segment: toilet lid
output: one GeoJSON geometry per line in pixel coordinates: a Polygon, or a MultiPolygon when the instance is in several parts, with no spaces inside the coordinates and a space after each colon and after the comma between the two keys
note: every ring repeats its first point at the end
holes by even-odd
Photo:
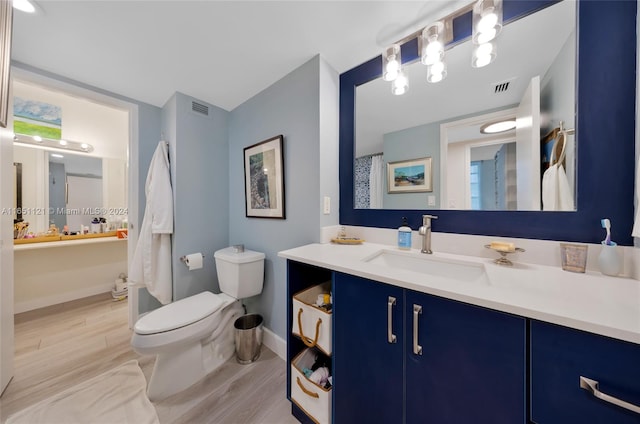
{"type": "Polygon", "coordinates": [[[224,302],[222,298],[211,292],[206,291],[174,302],[157,309],[145,315],[137,321],[134,327],[134,331],[139,334],[153,334],[172,330],[189,325],[206,317],[212,314],[221,308],[224,302]]]}

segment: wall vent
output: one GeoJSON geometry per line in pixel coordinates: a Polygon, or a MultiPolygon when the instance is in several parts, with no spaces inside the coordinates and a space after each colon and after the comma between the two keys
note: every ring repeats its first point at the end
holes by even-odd
{"type": "Polygon", "coordinates": [[[192,111],[201,114],[205,116],[209,116],[209,107],[203,104],[199,103],[195,101],[192,101],[192,111]]]}

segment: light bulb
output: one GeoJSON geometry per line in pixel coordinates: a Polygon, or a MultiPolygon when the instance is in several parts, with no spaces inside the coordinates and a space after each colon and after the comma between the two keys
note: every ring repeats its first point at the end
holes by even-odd
{"type": "Polygon", "coordinates": [[[401,54],[400,45],[394,44],[385,50],[383,54],[383,79],[386,81],[392,81],[396,79],[401,68],[401,54]]]}
{"type": "Polygon", "coordinates": [[[477,43],[480,44],[486,43],[492,40],[496,37],[497,33],[496,29],[495,28],[491,28],[490,30],[485,31],[478,34],[477,39],[477,43]]]}
{"type": "Polygon", "coordinates": [[[401,95],[405,93],[408,89],[408,80],[404,72],[400,71],[397,76],[397,78],[393,81],[392,86],[392,93],[395,95],[401,95]]]}
{"type": "Polygon", "coordinates": [[[494,11],[493,7],[483,12],[482,17],[479,21],[477,25],[477,31],[483,33],[495,28],[498,21],[498,17],[494,11]]]}

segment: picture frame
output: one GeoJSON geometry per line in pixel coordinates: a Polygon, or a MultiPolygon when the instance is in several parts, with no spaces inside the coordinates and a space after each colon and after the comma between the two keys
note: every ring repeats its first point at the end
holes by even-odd
{"type": "Polygon", "coordinates": [[[425,192],[433,192],[432,163],[432,157],[424,157],[416,159],[391,162],[387,162],[387,192],[391,194],[400,193],[425,192]]]}
{"type": "Polygon", "coordinates": [[[12,19],[13,9],[11,1],[1,1],[0,4],[0,126],[6,128],[8,123],[9,113],[9,93],[10,79],[11,57],[12,31],[12,19]]]}
{"type": "Polygon", "coordinates": [[[244,168],[246,217],[285,219],[285,195],[284,172],[283,135],[279,135],[244,148],[244,168]]]}

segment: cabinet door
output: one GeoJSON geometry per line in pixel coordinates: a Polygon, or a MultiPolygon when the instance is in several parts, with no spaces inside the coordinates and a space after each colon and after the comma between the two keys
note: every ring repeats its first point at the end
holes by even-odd
{"type": "Polygon", "coordinates": [[[526,422],[526,323],[524,318],[407,290],[405,299],[406,321],[406,423],[419,423],[458,424],[462,423],[513,424],[526,422]]]}
{"type": "Polygon", "coordinates": [[[402,421],[403,407],[403,289],[345,274],[336,273],[334,281],[333,304],[334,312],[333,389],[334,423],[339,424],[374,423],[398,423],[402,421]],[[396,341],[390,342],[389,328],[396,341]]]}
{"type": "Polygon", "coordinates": [[[585,377],[598,382],[598,389],[605,394],[634,405],[640,412],[640,345],[630,343],[538,321],[531,322],[531,418],[535,423],[546,424],[568,424],[579,423],[610,424],[640,423],[640,413],[631,411],[596,397],[588,391],[580,387],[580,377],[585,377]]]}

